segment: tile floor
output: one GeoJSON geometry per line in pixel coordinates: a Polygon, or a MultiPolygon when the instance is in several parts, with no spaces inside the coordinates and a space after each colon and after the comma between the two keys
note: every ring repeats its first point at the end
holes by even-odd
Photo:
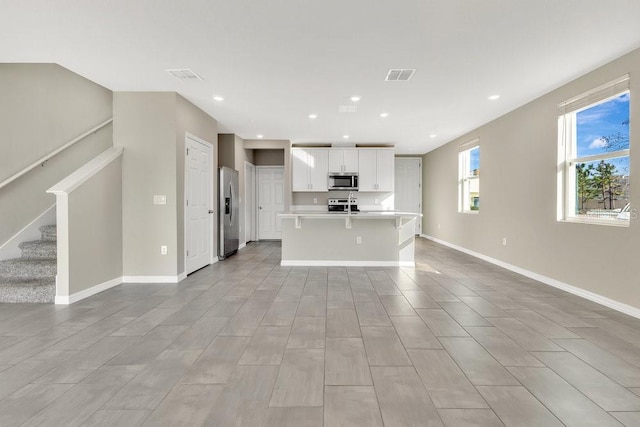
{"type": "Polygon", "coordinates": [[[640,321],[420,238],[417,243],[417,268],[280,268],[278,243],[254,243],[226,261],[201,270],[179,284],[122,285],[70,306],[0,304],[0,426],[148,425],[273,426],[552,426],[640,426],[640,321]]]}

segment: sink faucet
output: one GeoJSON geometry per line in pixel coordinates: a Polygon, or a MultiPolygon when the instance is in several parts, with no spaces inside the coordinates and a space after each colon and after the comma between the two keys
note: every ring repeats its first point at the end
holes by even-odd
{"type": "Polygon", "coordinates": [[[354,197],[353,191],[351,191],[348,196],[348,214],[351,215],[351,207],[354,197]]]}

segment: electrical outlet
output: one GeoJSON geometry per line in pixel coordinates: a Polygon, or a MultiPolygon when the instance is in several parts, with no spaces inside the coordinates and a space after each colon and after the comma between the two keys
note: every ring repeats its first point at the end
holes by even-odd
{"type": "Polygon", "coordinates": [[[374,199],[374,204],[379,204],[379,199],[377,198],[374,199]]]}
{"type": "Polygon", "coordinates": [[[506,246],[507,244],[507,238],[505,237],[503,237],[502,242],[503,246],[506,246]]]}
{"type": "Polygon", "coordinates": [[[317,198],[313,198],[313,203],[316,204],[317,204],[317,198]]]}
{"type": "Polygon", "coordinates": [[[167,255],[167,246],[161,246],[161,254],[163,255],[167,255]]]}
{"type": "Polygon", "coordinates": [[[360,245],[362,242],[361,236],[356,236],[356,244],[360,245]]]}
{"type": "Polygon", "coordinates": [[[441,228],[441,225],[439,224],[438,223],[437,227],[440,231],[441,228]]]}
{"type": "Polygon", "coordinates": [[[166,205],[167,201],[167,199],[166,195],[154,195],[153,198],[153,203],[157,205],[166,205]]]}

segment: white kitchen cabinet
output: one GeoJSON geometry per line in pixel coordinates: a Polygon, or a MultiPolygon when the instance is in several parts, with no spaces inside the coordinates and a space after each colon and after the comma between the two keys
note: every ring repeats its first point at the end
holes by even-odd
{"type": "Polygon", "coordinates": [[[292,148],[292,191],[297,192],[321,192],[328,191],[328,149],[318,148],[292,148]]]}
{"type": "Polygon", "coordinates": [[[393,182],[394,176],[394,153],[393,149],[358,149],[359,165],[359,191],[364,192],[394,192],[393,182]]]}
{"type": "Polygon", "coordinates": [[[376,166],[377,172],[377,191],[384,192],[394,192],[394,171],[395,167],[394,150],[388,149],[383,149],[381,150],[377,150],[376,166]]]}
{"type": "Polygon", "coordinates": [[[329,172],[334,173],[354,172],[358,172],[358,153],[357,149],[329,149],[329,172]]]}

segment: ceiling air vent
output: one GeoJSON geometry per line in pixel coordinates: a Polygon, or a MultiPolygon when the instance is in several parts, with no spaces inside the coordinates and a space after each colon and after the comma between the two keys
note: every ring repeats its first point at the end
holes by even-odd
{"type": "Polygon", "coordinates": [[[168,69],[164,70],[177,79],[182,80],[203,80],[203,78],[198,75],[190,69],[168,69]]]}
{"type": "Polygon", "coordinates": [[[414,74],[416,70],[414,69],[390,69],[385,77],[385,81],[409,81],[414,74]]]}
{"type": "Polygon", "coordinates": [[[357,106],[355,105],[339,105],[338,110],[339,113],[353,113],[357,112],[357,106]]]}

